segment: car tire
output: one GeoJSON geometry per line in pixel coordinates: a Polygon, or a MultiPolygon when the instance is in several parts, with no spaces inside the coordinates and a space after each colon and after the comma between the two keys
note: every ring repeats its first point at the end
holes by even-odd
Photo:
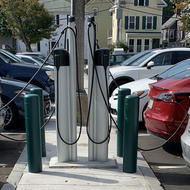
{"type": "Polygon", "coordinates": [[[4,123],[4,129],[6,130],[10,129],[14,129],[17,128],[18,120],[18,113],[15,105],[13,104],[11,104],[5,107],[5,109],[6,111],[4,123]]]}
{"type": "Polygon", "coordinates": [[[112,81],[112,82],[109,88],[109,96],[110,98],[112,94],[115,89],[119,86],[133,81],[131,78],[131,80],[127,78],[122,78],[120,79],[115,79],[115,81],[112,81]]]}

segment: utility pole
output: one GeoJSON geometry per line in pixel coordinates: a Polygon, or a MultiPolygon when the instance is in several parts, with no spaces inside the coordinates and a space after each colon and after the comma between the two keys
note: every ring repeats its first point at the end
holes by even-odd
{"type": "MultiPolygon", "coordinates": [[[[87,95],[84,89],[84,29],[85,11],[85,1],[83,0],[71,0],[71,15],[75,17],[75,21],[77,30],[77,46],[78,58],[77,56],[78,62],[78,67],[79,85],[79,89],[81,100],[82,106],[83,124],[85,124],[87,115],[88,104],[87,95]]],[[[77,113],[78,111],[77,118],[81,118],[79,116],[79,110],[77,107],[77,113]]]]}
{"type": "Polygon", "coordinates": [[[79,84],[80,92],[83,91],[84,91],[84,86],[83,82],[84,78],[84,17],[85,5],[84,0],[71,0],[71,15],[75,17],[75,21],[77,29],[77,43],[78,51],[77,49],[78,55],[79,73],[79,84]]]}
{"type": "Polygon", "coordinates": [[[120,31],[120,25],[122,17],[122,9],[120,7],[120,0],[116,0],[115,5],[116,3],[116,12],[117,26],[117,34],[116,43],[116,47],[120,46],[119,45],[120,39],[120,34],[121,36],[120,31]]]}

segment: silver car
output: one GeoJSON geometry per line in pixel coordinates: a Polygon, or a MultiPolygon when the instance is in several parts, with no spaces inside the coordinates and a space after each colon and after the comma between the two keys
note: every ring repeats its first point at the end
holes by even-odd
{"type": "Polygon", "coordinates": [[[181,141],[182,151],[183,157],[188,167],[190,167],[190,110],[189,108],[188,115],[189,113],[189,118],[187,126],[185,131],[181,137],[181,141]]]}

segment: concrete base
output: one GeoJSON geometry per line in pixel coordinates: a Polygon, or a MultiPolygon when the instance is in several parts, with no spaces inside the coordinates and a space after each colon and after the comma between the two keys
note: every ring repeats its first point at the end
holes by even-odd
{"type": "Polygon", "coordinates": [[[52,157],[49,163],[49,167],[52,168],[116,168],[118,167],[117,162],[115,159],[107,159],[109,160],[105,162],[95,161],[88,161],[88,158],[83,158],[85,157],[79,158],[80,159],[76,162],[68,162],[60,163],[58,162],[58,158],[56,157],[52,157]]]}
{"type": "MultiPolygon", "coordinates": [[[[82,125],[85,126],[86,124],[88,109],[88,97],[86,92],[84,91],[82,92],[80,92],[80,96],[82,108],[82,125]]],[[[78,92],[77,94],[77,123],[79,126],[80,122],[80,112],[79,105],[78,96],[78,92]]]]}

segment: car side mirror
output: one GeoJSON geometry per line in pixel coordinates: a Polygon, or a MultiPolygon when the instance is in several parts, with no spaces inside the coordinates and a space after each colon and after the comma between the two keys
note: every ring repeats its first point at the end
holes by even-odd
{"type": "Polygon", "coordinates": [[[151,62],[148,62],[147,67],[147,69],[152,69],[150,68],[154,66],[154,62],[153,61],[149,61],[151,62]]]}

